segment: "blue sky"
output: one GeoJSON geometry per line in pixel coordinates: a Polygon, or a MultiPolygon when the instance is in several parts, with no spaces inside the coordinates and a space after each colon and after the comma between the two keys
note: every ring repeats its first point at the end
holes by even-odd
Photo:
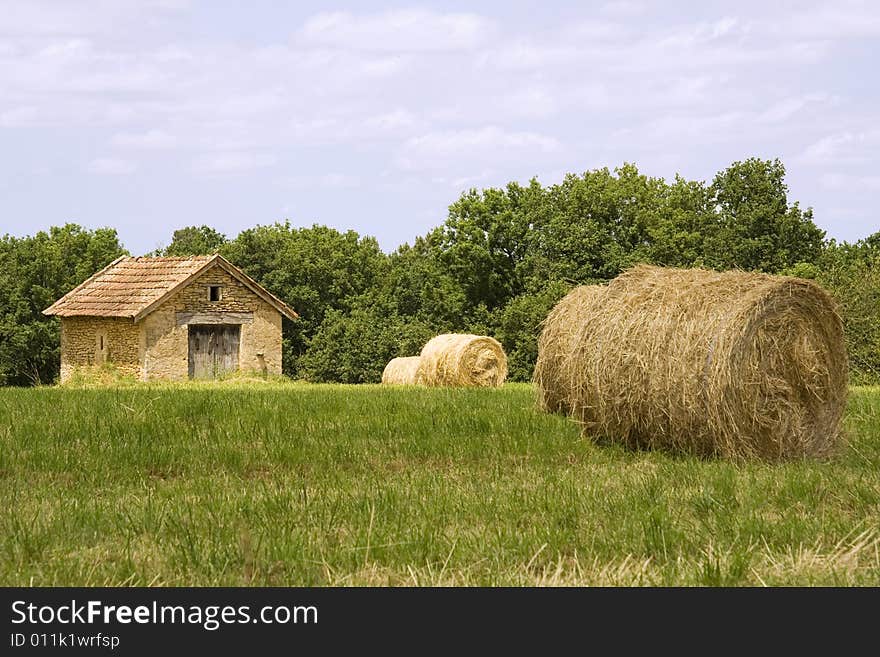
{"type": "Polygon", "coordinates": [[[384,4],[98,0],[0,0],[0,234],[26,235],[70,220],[89,227],[114,226],[131,252],[143,253],[168,243],[175,227],[206,223],[232,236],[245,227],[288,219],[295,225],[322,223],[375,236],[387,251],[444,221],[447,207],[464,189],[538,177],[545,184],[557,183],[565,173],[635,162],[645,174],[707,179],[732,162],[752,156],[784,159],[792,199],[814,208],[815,221],[833,237],[852,241],[880,230],[876,206],[880,185],[880,4],[869,2],[528,2],[384,4]]]}

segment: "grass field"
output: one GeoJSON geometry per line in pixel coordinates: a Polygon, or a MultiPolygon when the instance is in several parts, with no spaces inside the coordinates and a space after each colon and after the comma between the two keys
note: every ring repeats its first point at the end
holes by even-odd
{"type": "Polygon", "coordinates": [[[0,389],[0,584],[7,585],[695,585],[880,585],[880,389],[853,389],[847,419],[849,444],[835,460],[777,465],[702,460],[592,445],[568,420],[536,412],[530,386],[510,385],[501,390],[440,390],[267,384],[93,389],[0,389]]]}

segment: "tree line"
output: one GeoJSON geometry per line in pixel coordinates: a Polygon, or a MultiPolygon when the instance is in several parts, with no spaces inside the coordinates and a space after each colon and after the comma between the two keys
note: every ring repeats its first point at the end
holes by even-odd
{"type": "MultiPolygon", "coordinates": [[[[206,224],[175,230],[169,245],[151,255],[221,254],[297,310],[301,320],[283,325],[283,370],[286,375],[317,382],[365,383],[379,381],[384,364],[394,356],[416,354],[429,337],[442,332],[470,332],[497,336],[509,355],[511,380],[529,380],[535,363],[540,323],[555,303],[574,285],[605,282],[635,263],[761,271],[815,278],[837,297],[846,326],[853,382],[880,382],[880,232],[853,244],[832,241],[814,224],[812,210],[789,200],[782,162],[752,158],[729,166],[707,183],[677,176],[671,181],[644,175],[632,164],[567,175],[560,183],[544,186],[537,181],[464,192],[449,208],[443,224],[386,255],[374,238],[318,225],[300,229],[286,222],[248,228],[231,239],[206,224]]],[[[125,251],[113,228],[90,230],[69,223],[29,237],[0,239],[0,385],[28,385],[51,382],[57,377],[60,357],[58,320],[41,316],[41,310],[125,251]]]]}

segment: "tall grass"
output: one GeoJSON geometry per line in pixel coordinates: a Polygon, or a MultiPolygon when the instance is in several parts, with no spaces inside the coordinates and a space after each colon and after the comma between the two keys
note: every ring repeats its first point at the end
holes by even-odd
{"type": "Polygon", "coordinates": [[[500,390],[395,389],[376,386],[277,385],[272,383],[101,389],[50,388],[0,390],[0,583],[7,585],[86,585],[593,584],[739,585],[786,584],[880,584],[880,389],[857,389],[852,395],[848,417],[850,444],[832,461],[741,465],[592,445],[569,420],[536,412],[530,386],[512,384],[500,390]]]}

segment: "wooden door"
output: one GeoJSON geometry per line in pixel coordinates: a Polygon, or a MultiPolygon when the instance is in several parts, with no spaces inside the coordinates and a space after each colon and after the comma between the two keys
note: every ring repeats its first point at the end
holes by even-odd
{"type": "Polygon", "coordinates": [[[225,324],[216,326],[217,332],[217,347],[215,347],[215,361],[214,366],[215,376],[238,371],[239,363],[240,325],[231,325],[225,324]]]}
{"type": "Polygon", "coordinates": [[[211,325],[200,325],[190,324],[189,329],[188,370],[190,378],[216,378],[226,373],[237,371],[239,362],[240,326],[223,324],[211,325]]]}
{"type": "Polygon", "coordinates": [[[213,353],[212,342],[214,326],[208,325],[189,325],[188,373],[190,378],[213,378],[213,353]]]}

